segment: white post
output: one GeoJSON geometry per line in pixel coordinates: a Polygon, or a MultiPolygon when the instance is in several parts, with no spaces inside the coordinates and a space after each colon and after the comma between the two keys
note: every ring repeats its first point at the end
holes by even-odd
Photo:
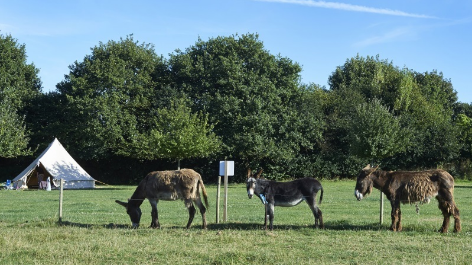
{"type": "Polygon", "coordinates": [[[62,221],[63,203],[63,189],[64,179],[60,179],[60,190],[59,207],[59,223],[63,222],[62,221]]]}
{"type": "Polygon", "coordinates": [[[228,164],[226,160],[225,160],[224,185],[224,190],[225,188],[224,195],[224,216],[223,218],[225,223],[227,220],[227,212],[228,188],[228,164]]]}
{"type": "Polygon", "coordinates": [[[218,225],[219,221],[219,211],[220,195],[220,190],[221,180],[221,176],[218,176],[218,183],[217,190],[216,207],[216,222],[218,225]]]}

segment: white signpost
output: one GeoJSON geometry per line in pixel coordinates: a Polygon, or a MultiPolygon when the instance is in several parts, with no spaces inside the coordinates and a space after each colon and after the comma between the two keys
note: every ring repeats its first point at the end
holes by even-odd
{"type": "Polygon", "coordinates": [[[219,206],[220,194],[221,176],[224,176],[224,208],[223,221],[226,222],[227,220],[227,211],[228,189],[228,176],[234,176],[234,161],[220,161],[219,168],[218,184],[217,191],[216,215],[216,223],[219,223],[219,206]]]}

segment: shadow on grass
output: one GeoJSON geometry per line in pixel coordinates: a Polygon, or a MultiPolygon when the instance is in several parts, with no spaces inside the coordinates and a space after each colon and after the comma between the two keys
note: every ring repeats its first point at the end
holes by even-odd
{"type": "MultiPolygon", "coordinates": [[[[389,226],[385,225],[386,224],[381,225],[377,223],[359,225],[350,223],[346,221],[325,222],[325,226],[323,230],[340,230],[363,231],[367,231],[388,230],[389,226]]],[[[263,224],[255,223],[225,223],[221,224],[209,224],[208,227],[209,230],[225,230],[229,229],[236,230],[264,230],[263,224]]],[[[316,230],[320,229],[313,226],[315,225],[292,225],[274,224],[274,230],[301,230],[309,228],[316,230]]]]}
{"type": "Polygon", "coordinates": [[[264,229],[264,225],[257,223],[244,223],[224,222],[226,223],[222,223],[216,224],[217,223],[208,224],[207,227],[208,230],[216,230],[214,231],[223,230],[260,230],[264,229]]]}
{"type": "MultiPolygon", "coordinates": [[[[212,230],[216,231],[221,230],[252,230],[263,229],[263,226],[259,224],[249,223],[226,223],[222,224],[207,224],[207,230],[212,230]]],[[[96,228],[119,229],[133,229],[131,225],[125,224],[116,224],[112,223],[106,224],[89,224],[81,223],[66,221],[58,222],[57,223],[58,226],[72,227],[87,228],[96,228]]],[[[180,226],[174,225],[176,226],[162,227],[165,229],[186,229],[185,226],[180,226]]],[[[139,229],[153,229],[148,226],[142,224],[139,229]]],[[[200,225],[193,225],[190,229],[202,229],[200,225]]],[[[288,227],[286,226],[280,226],[283,227],[288,227]]]]}
{"type": "Polygon", "coordinates": [[[369,231],[388,230],[389,226],[385,224],[374,223],[360,224],[354,224],[350,223],[346,220],[342,220],[342,221],[329,222],[325,222],[325,229],[331,230],[342,231],[340,230],[361,231],[369,231]]]}
{"type": "Polygon", "coordinates": [[[472,189],[472,186],[465,186],[459,185],[455,185],[454,188],[459,188],[460,189],[464,188],[468,189],[472,189]]]}
{"type": "Polygon", "coordinates": [[[60,226],[70,227],[89,228],[98,228],[117,229],[130,229],[131,227],[130,225],[118,224],[111,223],[109,224],[104,225],[94,224],[86,224],[73,222],[67,221],[61,221],[56,223],[60,226]]]}
{"type": "MultiPolygon", "coordinates": [[[[346,221],[337,221],[335,222],[326,222],[324,230],[331,230],[340,231],[344,230],[353,231],[369,231],[388,230],[389,227],[385,224],[381,225],[377,223],[359,225],[357,224],[352,224],[346,221]]],[[[228,222],[219,224],[213,223],[207,225],[207,230],[213,231],[228,230],[244,230],[248,231],[253,230],[265,230],[263,224],[255,223],[236,223],[228,222]]],[[[94,228],[119,229],[133,229],[129,224],[116,224],[112,223],[106,224],[88,224],[65,221],[56,223],[60,226],[72,227],[87,228],[93,229],[94,228]]],[[[274,230],[301,230],[309,228],[310,229],[319,230],[312,225],[287,225],[279,224],[274,226],[274,230]]],[[[163,228],[167,229],[185,229],[185,226],[172,226],[163,228]]],[[[190,229],[201,229],[201,225],[195,225],[190,229]]],[[[153,229],[142,225],[140,229],[153,229]]]]}

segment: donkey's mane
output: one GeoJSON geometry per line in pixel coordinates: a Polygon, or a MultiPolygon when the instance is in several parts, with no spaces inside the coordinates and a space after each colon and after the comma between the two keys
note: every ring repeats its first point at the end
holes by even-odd
{"type": "Polygon", "coordinates": [[[146,197],[146,189],[145,189],[148,178],[148,176],[146,176],[140,183],[129,200],[129,204],[133,205],[135,207],[140,207],[141,203],[142,204],[146,197]]]}

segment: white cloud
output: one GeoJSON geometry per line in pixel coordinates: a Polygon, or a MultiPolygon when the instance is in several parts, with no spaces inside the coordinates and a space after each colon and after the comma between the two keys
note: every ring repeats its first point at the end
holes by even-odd
{"type": "Polygon", "coordinates": [[[420,14],[408,13],[403,11],[397,10],[378,8],[348,4],[335,2],[318,1],[308,0],[259,0],[257,1],[272,2],[284,3],[291,4],[303,5],[305,6],[335,9],[356,12],[374,13],[379,14],[397,16],[411,17],[420,18],[434,18],[436,17],[420,14]]]}
{"type": "Polygon", "coordinates": [[[416,35],[410,28],[398,28],[391,31],[387,32],[382,35],[372,37],[361,41],[354,44],[355,47],[364,47],[377,44],[384,43],[401,40],[410,39],[416,35]]]}

